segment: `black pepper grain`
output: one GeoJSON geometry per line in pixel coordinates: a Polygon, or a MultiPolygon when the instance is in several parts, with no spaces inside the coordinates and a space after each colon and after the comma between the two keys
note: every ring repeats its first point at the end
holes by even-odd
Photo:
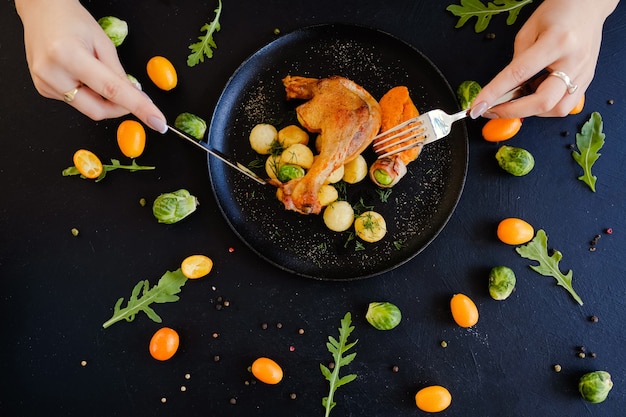
{"type": "Polygon", "coordinates": [[[485,34],[485,39],[490,40],[492,40],[496,38],[496,34],[492,32],[490,33],[485,34]]]}
{"type": "Polygon", "coordinates": [[[592,358],[596,358],[597,356],[598,355],[594,352],[590,352],[589,356],[592,358]]]}
{"type": "Polygon", "coordinates": [[[232,397],[229,401],[229,402],[231,405],[235,405],[237,402],[236,398],[232,397]]]}
{"type": "Polygon", "coordinates": [[[562,133],[561,131],[561,136],[566,137],[567,137],[571,134],[570,133],[569,131],[563,131],[562,133]]]}
{"type": "Polygon", "coordinates": [[[262,323],[261,326],[262,329],[265,330],[268,328],[268,324],[266,323],[262,323]]]}
{"type": "Polygon", "coordinates": [[[563,369],[562,368],[560,364],[555,364],[553,367],[554,371],[558,373],[559,372],[563,369]]]}
{"type": "Polygon", "coordinates": [[[289,397],[290,397],[290,399],[294,400],[298,397],[297,396],[295,393],[291,393],[289,397]]]}
{"type": "Polygon", "coordinates": [[[220,357],[219,355],[215,355],[213,358],[214,362],[218,362],[220,361],[220,357]]]}
{"type": "Polygon", "coordinates": [[[334,362],[330,362],[328,365],[328,368],[332,370],[333,368],[334,370],[335,364],[334,362]]]}
{"type": "Polygon", "coordinates": [[[594,315],[593,314],[590,318],[590,321],[594,323],[597,323],[599,320],[598,316],[594,315]]]}
{"type": "Polygon", "coordinates": [[[279,322],[279,323],[276,324],[276,326],[279,330],[280,329],[283,327],[283,324],[279,322]]]}
{"type": "Polygon", "coordinates": [[[613,105],[614,104],[614,100],[612,99],[610,99],[606,102],[610,105],[613,105]]]}
{"type": "Polygon", "coordinates": [[[586,354],[583,352],[579,352],[578,355],[579,359],[580,357],[581,359],[586,357],[586,354]]]}
{"type": "Polygon", "coordinates": [[[392,368],[392,372],[396,373],[399,372],[399,367],[396,365],[395,364],[392,368]]]}
{"type": "Polygon", "coordinates": [[[220,310],[224,307],[223,306],[222,304],[216,304],[215,308],[217,309],[215,310],[220,310]]]}

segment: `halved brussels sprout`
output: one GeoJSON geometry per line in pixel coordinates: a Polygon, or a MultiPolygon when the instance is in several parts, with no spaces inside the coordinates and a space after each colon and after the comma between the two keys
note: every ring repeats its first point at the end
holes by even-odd
{"type": "Polygon", "coordinates": [[[402,317],[400,309],[395,305],[389,302],[370,302],[366,315],[366,320],[375,328],[379,330],[390,330],[396,327],[400,322],[402,317]]]}
{"type": "Polygon", "coordinates": [[[462,109],[466,110],[470,108],[474,100],[478,94],[482,89],[480,85],[475,81],[468,80],[461,83],[457,90],[457,98],[462,109]]]}
{"type": "Polygon", "coordinates": [[[203,119],[198,116],[187,112],[185,112],[178,115],[175,120],[174,126],[178,129],[199,140],[203,139],[207,128],[207,124],[203,119]]]}
{"type": "Polygon", "coordinates": [[[123,42],[128,34],[128,25],[125,21],[113,16],[106,16],[99,19],[98,23],[116,47],[120,46],[123,42]]]}
{"type": "Polygon", "coordinates": [[[611,375],[605,371],[593,371],[595,372],[590,372],[582,376],[579,381],[579,391],[584,399],[592,403],[599,403],[605,400],[613,386],[613,383],[611,379],[611,375]]]}
{"type": "Polygon", "coordinates": [[[280,182],[284,183],[296,178],[302,178],[305,174],[305,170],[300,166],[291,164],[287,164],[280,167],[277,174],[277,177],[280,182]]]}
{"type": "Polygon", "coordinates": [[[176,191],[159,195],[155,200],[153,204],[153,213],[154,215],[160,223],[171,224],[175,223],[185,218],[191,214],[196,210],[198,203],[196,197],[192,195],[185,189],[181,189],[176,191]]]}

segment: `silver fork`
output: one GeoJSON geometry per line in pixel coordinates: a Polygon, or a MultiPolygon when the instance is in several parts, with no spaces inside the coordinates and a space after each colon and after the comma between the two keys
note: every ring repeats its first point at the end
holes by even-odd
{"type": "MultiPolygon", "coordinates": [[[[373,141],[385,136],[389,136],[373,145],[375,152],[379,154],[378,159],[385,158],[412,148],[428,144],[445,137],[450,134],[453,122],[466,118],[469,114],[469,108],[450,115],[439,109],[435,109],[414,118],[408,120],[376,136],[373,141]],[[404,146],[396,147],[404,144],[404,146]]],[[[500,97],[489,107],[491,108],[503,103],[508,102],[533,93],[548,74],[541,73],[500,97]]]]}

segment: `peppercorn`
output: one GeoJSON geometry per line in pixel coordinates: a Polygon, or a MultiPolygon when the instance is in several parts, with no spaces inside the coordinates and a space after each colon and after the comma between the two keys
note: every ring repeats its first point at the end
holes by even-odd
{"type": "Polygon", "coordinates": [[[598,316],[594,315],[590,317],[590,321],[596,323],[600,320],[599,319],[598,316]]]}
{"type": "Polygon", "coordinates": [[[231,405],[235,405],[237,402],[236,398],[232,397],[229,401],[229,402],[231,405]]]}
{"type": "Polygon", "coordinates": [[[291,393],[289,397],[291,398],[289,399],[295,400],[297,396],[295,393],[291,393]]]}
{"type": "Polygon", "coordinates": [[[559,372],[561,372],[562,368],[560,364],[555,364],[553,367],[554,371],[558,373],[559,372]]]}
{"type": "Polygon", "coordinates": [[[268,328],[268,324],[266,323],[262,323],[261,326],[262,329],[265,330],[268,328]]]}
{"type": "Polygon", "coordinates": [[[392,371],[395,373],[399,372],[399,367],[396,365],[395,364],[392,368],[392,371]]]}
{"type": "Polygon", "coordinates": [[[606,102],[610,105],[613,105],[614,104],[614,100],[612,99],[610,99],[606,102]]]}

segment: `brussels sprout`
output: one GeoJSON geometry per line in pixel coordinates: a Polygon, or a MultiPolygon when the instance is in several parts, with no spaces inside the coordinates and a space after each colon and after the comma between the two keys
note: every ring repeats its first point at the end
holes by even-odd
{"type": "Polygon", "coordinates": [[[277,176],[278,180],[283,183],[287,182],[293,179],[303,177],[305,174],[305,169],[297,165],[287,164],[280,167],[278,171],[277,176]]]}
{"type": "Polygon", "coordinates": [[[468,80],[461,83],[457,90],[457,98],[462,109],[466,110],[470,108],[475,98],[481,90],[481,86],[475,81],[468,80]]]}
{"type": "Polygon", "coordinates": [[[128,79],[131,83],[137,90],[142,91],[142,86],[140,82],[139,82],[137,78],[130,74],[126,74],[128,79]]]}
{"type": "Polygon", "coordinates": [[[183,219],[188,216],[196,210],[198,203],[197,198],[184,189],[180,189],[180,190],[169,193],[162,194],[156,198],[153,204],[153,213],[154,215],[160,223],[173,224],[183,219]]]}
{"type": "Polygon", "coordinates": [[[116,17],[110,16],[99,18],[98,23],[116,47],[120,46],[123,42],[128,34],[128,26],[126,22],[116,17]]]}
{"type": "Polygon", "coordinates": [[[513,270],[505,266],[497,266],[492,268],[489,275],[489,283],[488,287],[491,297],[495,300],[505,300],[514,290],[516,282],[516,278],[513,270]]]}
{"type": "Polygon", "coordinates": [[[500,147],[495,156],[500,167],[509,173],[515,176],[522,176],[527,174],[534,168],[534,159],[531,153],[524,149],[505,145],[505,146],[500,147]]]}
{"type": "Polygon", "coordinates": [[[374,179],[377,184],[381,186],[385,186],[390,184],[393,182],[393,178],[391,176],[388,171],[381,169],[376,169],[373,173],[374,179]]]}
{"type": "Polygon", "coordinates": [[[190,113],[185,113],[180,114],[176,117],[174,125],[178,129],[199,140],[202,140],[205,134],[207,127],[206,122],[200,117],[190,113]]]}
{"type": "Polygon", "coordinates": [[[366,315],[366,320],[375,328],[379,330],[390,330],[396,327],[400,322],[402,317],[401,312],[397,306],[389,302],[370,302],[366,315]]]}
{"type": "Polygon", "coordinates": [[[581,394],[584,399],[592,403],[599,403],[604,401],[607,397],[610,391],[613,386],[613,382],[611,380],[611,375],[605,371],[595,371],[585,374],[580,378],[578,387],[581,394]]]}

